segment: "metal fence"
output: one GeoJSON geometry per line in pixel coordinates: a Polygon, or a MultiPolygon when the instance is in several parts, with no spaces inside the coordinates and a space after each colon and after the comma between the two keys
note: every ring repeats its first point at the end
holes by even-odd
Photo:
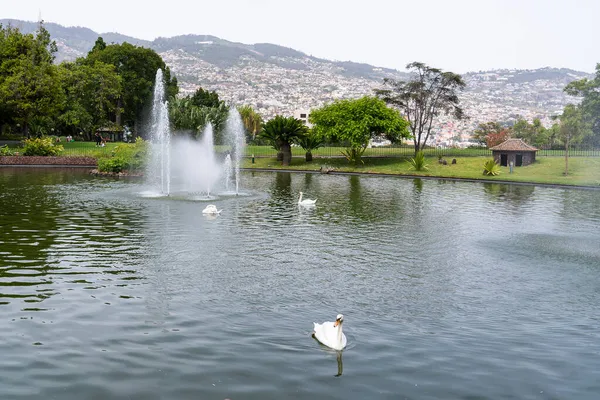
{"type": "MultiPolygon", "coordinates": [[[[424,152],[427,157],[492,157],[492,151],[487,148],[425,148],[424,152]]],[[[406,158],[414,156],[414,147],[406,146],[388,146],[384,147],[379,147],[367,148],[362,156],[365,157],[389,157],[406,158]]],[[[249,145],[244,148],[244,156],[249,157],[275,157],[277,152],[274,148],[267,146],[257,146],[249,145]]],[[[332,158],[343,157],[342,152],[347,149],[342,146],[326,146],[312,151],[313,157],[332,158]]],[[[573,147],[569,149],[569,156],[594,157],[600,156],[600,149],[582,148],[573,147]]],[[[554,156],[565,156],[565,150],[540,149],[537,153],[537,157],[554,156]]],[[[306,152],[300,147],[292,146],[292,157],[304,157],[306,152]]],[[[221,151],[228,151],[224,147],[221,151]]]]}

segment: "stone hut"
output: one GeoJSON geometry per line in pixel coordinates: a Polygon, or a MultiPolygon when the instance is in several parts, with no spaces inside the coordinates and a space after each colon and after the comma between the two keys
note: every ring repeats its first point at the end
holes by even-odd
{"type": "Polygon", "coordinates": [[[502,143],[491,148],[493,157],[496,162],[502,166],[508,166],[512,162],[515,167],[528,165],[535,162],[536,153],[538,149],[525,143],[522,139],[508,139],[502,143]]]}

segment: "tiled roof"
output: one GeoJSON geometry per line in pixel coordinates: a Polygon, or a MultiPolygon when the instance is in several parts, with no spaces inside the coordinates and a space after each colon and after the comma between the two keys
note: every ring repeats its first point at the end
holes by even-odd
{"type": "Polygon", "coordinates": [[[526,143],[521,139],[512,138],[507,140],[500,144],[489,149],[491,150],[496,151],[537,151],[538,149],[526,143]]]}

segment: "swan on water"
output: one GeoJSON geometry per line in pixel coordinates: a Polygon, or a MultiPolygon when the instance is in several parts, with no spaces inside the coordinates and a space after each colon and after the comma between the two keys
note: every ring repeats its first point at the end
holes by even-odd
{"type": "Polygon", "coordinates": [[[205,209],[201,212],[204,214],[208,214],[213,215],[220,214],[222,210],[218,210],[216,206],[211,204],[212,205],[207,205],[205,209]]]}
{"type": "Polygon", "coordinates": [[[299,205],[309,206],[311,205],[315,205],[317,199],[304,199],[303,201],[303,192],[299,192],[300,196],[298,202],[299,205]]]}
{"type": "Polygon", "coordinates": [[[345,347],[347,342],[346,337],[342,331],[343,319],[343,314],[338,314],[335,322],[330,322],[328,321],[321,324],[314,323],[314,328],[313,337],[324,345],[336,350],[341,350],[345,347]]]}

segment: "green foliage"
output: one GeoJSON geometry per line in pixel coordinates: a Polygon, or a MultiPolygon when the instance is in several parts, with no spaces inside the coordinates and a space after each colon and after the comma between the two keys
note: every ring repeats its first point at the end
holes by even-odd
{"type": "Polygon", "coordinates": [[[411,165],[411,169],[415,170],[416,171],[425,171],[429,169],[427,164],[425,162],[425,156],[423,151],[418,151],[413,158],[412,157],[409,161],[411,165]]]}
{"type": "Polygon", "coordinates": [[[63,150],[63,146],[54,144],[52,137],[44,137],[38,138],[27,139],[23,141],[23,155],[28,156],[56,156],[60,154],[63,150]]]}
{"type": "Polygon", "coordinates": [[[133,172],[141,171],[145,168],[148,151],[148,142],[138,137],[134,144],[123,143],[116,146],[109,156],[98,158],[98,170],[102,172],[108,172],[119,173],[124,171],[133,172]]]}
{"type": "Polygon", "coordinates": [[[7,146],[9,145],[3,145],[5,146],[0,146],[0,156],[13,156],[15,153],[16,152],[12,149],[7,146]]]}
{"type": "Polygon", "coordinates": [[[229,109],[224,102],[220,102],[217,107],[197,106],[192,100],[190,96],[183,98],[173,98],[169,103],[169,110],[170,120],[175,130],[191,132],[191,136],[198,137],[204,129],[208,123],[212,123],[215,144],[223,144],[224,139],[222,135],[225,123],[229,113],[229,109]]]}
{"type": "Polygon", "coordinates": [[[367,146],[370,139],[382,135],[392,142],[396,142],[403,138],[409,137],[406,120],[396,111],[386,106],[385,102],[374,97],[366,96],[359,99],[339,100],[311,112],[310,121],[314,124],[313,132],[317,135],[332,142],[344,142],[349,144],[349,148],[354,150],[344,153],[349,160],[356,161],[367,146]]]}
{"type": "Polygon", "coordinates": [[[282,155],[282,161],[283,165],[288,165],[291,161],[291,144],[296,142],[304,135],[308,132],[308,129],[301,120],[291,117],[285,117],[278,115],[264,124],[261,136],[267,140],[270,141],[273,147],[281,151],[282,155]]]}
{"type": "Polygon", "coordinates": [[[584,97],[580,104],[582,117],[586,125],[590,126],[590,132],[582,138],[582,143],[588,146],[592,146],[596,148],[600,148],[600,63],[596,63],[596,67],[595,76],[591,79],[586,78],[578,81],[574,81],[570,83],[565,87],[564,91],[571,96],[584,97]]]}
{"type": "Polygon", "coordinates": [[[434,123],[437,117],[441,115],[450,115],[457,119],[465,118],[463,110],[459,105],[460,102],[458,92],[463,90],[466,84],[460,75],[450,72],[445,72],[440,69],[430,67],[422,62],[414,62],[407,65],[412,77],[409,81],[401,81],[388,78],[384,79],[384,85],[390,89],[379,89],[374,92],[387,103],[398,108],[409,122],[409,126],[412,133],[415,150],[415,154],[427,143],[434,123]]]}
{"type": "Polygon", "coordinates": [[[527,143],[539,147],[544,147],[548,142],[548,134],[546,128],[542,124],[539,118],[535,118],[530,125],[530,123],[524,119],[520,119],[516,121],[512,128],[512,137],[523,139],[527,143]]]}
{"type": "Polygon", "coordinates": [[[190,100],[192,104],[199,107],[218,108],[222,102],[219,98],[218,94],[214,91],[209,91],[204,89],[200,87],[196,91],[191,97],[190,100]]]}
{"type": "Polygon", "coordinates": [[[366,150],[366,147],[362,147],[356,148],[350,147],[341,151],[342,155],[345,157],[348,162],[356,164],[359,162],[364,165],[364,161],[362,160],[362,156],[366,150]]]}
{"type": "Polygon", "coordinates": [[[262,116],[255,111],[250,105],[239,106],[238,108],[246,133],[246,141],[248,142],[255,139],[257,134],[261,131],[263,123],[262,116]]]}
{"type": "Polygon", "coordinates": [[[565,168],[564,175],[568,175],[568,168],[569,146],[574,143],[579,143],[584,138],[592,133],[590,120],[584,118],[584,114],[582,111],[582,106],[576,106],[572,104],[568,104],[560,117],[560,125],[558,134],[564,143],[565,147],[565,168]]]}
{"type": "Polygon", "coordinates": [[[97,40],[95,48],[86,56],[85,63],[92,65],[99,61],[105,64],[113,65],[117,74],[120,76],[122,85],[122,94],[117,104],[117,108],[123,109],[121,125],[133,126],[142,119],[143,113],[152,100],[153,89],[157,70],[162,68],[167,98],[173,98],[178,92],[177,80],[171,77],[170,71],[160,56],[154,50],[125,43],[119,44],[111,44],[104,47],[97,40]]]}
{"type": "Polygon", "coordinates": [[[484,163],[484,167],[483,174],[485,175],[492,176],[496,176],[500,174],[500,167],[496,162],[494,159],[489,159],[484,163]]]}
{"type": "MultiPolygon", "coordinates": [[[[28,136],[31,121],[36,118],[50,124],[58,115],[64,103],[64,99],[57,73],[57,66],[53,64],[54,54],[57,50],[55,43],[51,41],[47,31],[41,22],[36,34],[22,34],[18,29],[10,27],[4,28],[0,25],[0,124],[7,123],[18,125],[28,136]]],[[[41,127],[45,130],[52,129],[51,125],[41,127]]]]}
{"type": "Polygon", "coordinates": [[[60,124],[60,131],[64,134],[76,135],[81,132],[85,132],[87,141],[92,139],[92,133],[99,128],[111,125],[111,117],[121,109],[117,109],[117,103],[121,95],[121,79],[112,65],[97,61],[93,63],[87,63],[80,60],[73,63],[64,62],[59,67],[60,79],[67,99],[65,109],[59,118],[60,124]]]}
{"type": "Polygon", "coordinates": [[[296,142],[306,152],[305,156],[305,160],[308,162],[312,161],[312,150],[315,150],[321,147],[325,144],[325,140],[321,137],[318,136],[313,133],[309,133],[298,138],[296,142]]]}

